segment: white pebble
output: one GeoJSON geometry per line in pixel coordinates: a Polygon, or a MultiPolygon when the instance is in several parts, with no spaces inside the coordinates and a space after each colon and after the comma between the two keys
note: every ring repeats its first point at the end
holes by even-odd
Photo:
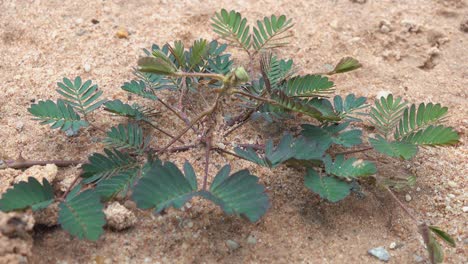
{"type": "Polygon", "coordinates": [[[409,202],[412,200],[412,197],[408,194],[405,195],[405,199],[408,203],[409,202]]]}
{"type": "Polygon", "coordinates": [[[448,181],[448,183],[447,183],[450,187],[454,188],[458,186],[458,184],[456,182],[452,181],[448,181]]]}
{"type": "Polygon", "coordinates": [[[397,242],[392,242],[389,246],[389,248],[393,250],[394,249],[395,249],[397,244],[395,243],[397,242]]]}
{"type": "Polygon", "coordinates": [[[91,68],[91,65],[89,64],[85,64],[84,67],[84,71],[86,72],[90,72],[91,68]]]}
{"type": "Polygon", "coordinates": [[[75,20],[76,24],[82,24],[84,20],[81,18],[79,18],[75,20]]]}
{"type": "Polygon", "coordinates": [[[464,206],[462,209],[464,213],[465,211],[465,213],[468,212],[468,206],[464,206]]]}

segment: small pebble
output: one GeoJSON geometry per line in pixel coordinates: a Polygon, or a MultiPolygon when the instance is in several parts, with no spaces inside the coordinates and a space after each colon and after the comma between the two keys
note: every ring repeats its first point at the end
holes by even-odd
{"type": "Polygon", "coordinates": [[[468,206],[464,206],[462,209],[464,213],[465,211],[465,213],[468,212],[468,206]]]}
{"type": "Polygon", "coordinates": [[[233,251],[237,250],[240,246],[238,243],[232,240],[226,240],[225,242],[226,244],[229,249],[229,250],[233,251]]]}
{"type": "Polygon", "coordinates": [[[414,255],[414,260],[416,263],[420,263],[424,261],[423,257],[422,257],[418,255],[414,255]]]}
{"type": "Polygon", "coordinates": [[[409,202],[412,200],[412,197],[408,194],[405,195],[405,199],[408,203],[409,202]]]}
{"type": "Polygon", "coordinates": [[[385,34],[391,32],[392,30],[390,22],[386,20],[381,20],[379,24],[379,28],[380,32],[385,34]]]}
{"type": "Polygon", "coordinates": [[[384,247],[379,247],[371,249],[367,252],[371,255],[377,258],[382,261],[386,261],[385,262],[389,261],[390,257],[390,255],[384,247]]]}
{"type": "Polygon", "coordinates": [[[78,24],[82,24],[83,23],[83,19],[81,18],[79,18],[75,20],[75,23],[78,24]]]}
{"type": "Polygon", "coordinates": [[[249,235],[247,239],[247,243],[251,245],[255,245],[257,242],[257,238],[256,240],[255,236],[251,235],[249,235]]]}
{"type": "Polygon", "coordinates": [[[455,182],[453,181],[448,181],[448,183],[447,183],[450,187],[455,188],[459,185],[455,182]]]}
{"type": "Polygon", "coordinates": [[[397,245],[396,242],[392,242],[389,246],[389,248],[393,250],[394,249],[395,249],[397,245]]]}
{"type": "Polygon", "coordinates": [[[418,186],[416,189],[417,192],[420,192],[421,190],[420,186],[419,188],[418,186]]]}
{"type": "Polygon", "coordinates": [[[460,30],[463,32],[468,33],[468,19],[465,19],[464,21],[460,23],[460,30]]]}
{"type": "Polygon", "coordinates": [[[91,21],[92,24],[96,24],[100,23],[100,21],[96,19],[93,18],[91,21]]]}
{"type": "Polygon", "coordinates": [[[78,131],[75,131],[70,128],[71,129],[67,129],[65,132],[65,135],[68,137],[73,137],[78,135],[78,131]]]}
{"type": "Polygon", "coordinates": [[[16,129],[19,133],[20,132],[22,131],[24,127],[24,123],[20,121],[16,123],[16,129]]]}
{"type": "Polygon", "coordinates": [[[90,72],[91,69],[91,65],[87,64],[85,64],[84,67],[84,71],[86,72],[90,72]]]}
{"type": "Polygon", "coordinates": [[[126,38],[128,38],[129,34],[127,30],[125,28],[121,28],[117,31],[116,36],[121,39],[126,38]]]}

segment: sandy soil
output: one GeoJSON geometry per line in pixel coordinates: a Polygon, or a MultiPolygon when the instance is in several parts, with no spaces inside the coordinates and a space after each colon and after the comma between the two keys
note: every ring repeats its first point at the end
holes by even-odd
{"type": "MultiPolygon", "coordinates": [[[[403,164],[371,154],[366,158],[380,160],[379,173],[385,177],[398,173],[418,175],[416,188],[398,194],[403,200],[407,193],[413,198],[408,204],[422,218],[442,227],[455,237],[458,243],[457,248],[447,250],[446,263],[467,263],[467,217],[463,207],[468,205],[466,180],[468,150],[466,146],[468,67],[468,34],[461,29],[461,23],[467,23],[468,7],[464,0],[354,1],[340,0],[318,1],[118,1],[17,1],[1,0],[0,5],[0,143],[0,159],[16,159],[21,152],[25,159],[81,159],[103,147],[88,138],[102,136],[98,131],[88,130],[79,137],[69,138],[32,120],[26,109],[33,101],[57,98],[55,83],[62,78],[78,76],[96,81],[109,99],[118,98],[125,100],[128,96],[118,87],[132,78],[131,70],[143,48],[179,39],[187,43],[201,37],[211,39],[216,36],[210,31],[209,18],[221,8],[236,9],[252,20],[271,14],[285,14],[295,20],[295,37],[290,47],[279,52],[282,57],[293,57],[304,73],[322,71],[326,65],[346,55],[354,56],[364,64],[363,69],[349,74],[333,77],[339,94],[353,93],[371,98],[384,89],[414,102],[435,101],[449,107],[451,114],[447,122],[462,134],[462,143],[456,147],[422,150],[415,160],[403,164]],[[121,26],[130,32],[128,39],[119,39],[115,35],[121,26]]],[[[416,263],[417,256],[423,256],[422,263],[427,262],[421,239],[412,223],[383,192],[370,188],[364,189],[365,198],[352,196],[337,204],[325,203],[303,187],[301,173],[288,168],[281,168],[271,171],[228,157],[217,156],[216,161],[223,164],[229,160],[235,169],[250,168],[268,188],[272,203],[272,209],[257,224],[249,224],[241,219],[224,216],[219,209],[203,201],[193,200],[185,212],[170,210],[165,216],[154,216],[149,213],[137,212],[138,220],[136,226],[124,232],[109,231],[96,243],[75,240],[59,229],[39,229],[35,234],[32,263],[335,263],[379,263],[366,250],[383,245],[392,254],[389,263],[416,263]],[[226,247],[225,240],[234,240],[241,246],[232,252],[226,247]],[[394,250],[388,249],[392,241],[400,245],[394,250]],[[255,236],[256,244],[248,243],[248,236],[255,236]]],[[[243,131],[228,140],[262,140],[266,137],[248,125],[243,131]]],[[[203,164],[199,150],[192,150],[175,159],[179,164],[186,157],[199,167],[203,164]]],[[[97,115],[97,125],[107,127],[119,121],[106,115],[97,115]]],[[[58,179],[69,178],[79,172],[77,168],[59,169],[58,179]]],[[[239,54],[237,63],[246,64],[245,56],[239,54]]],[[[5,172],[0,171],[0,179],[5,180],[5,172]]]]}

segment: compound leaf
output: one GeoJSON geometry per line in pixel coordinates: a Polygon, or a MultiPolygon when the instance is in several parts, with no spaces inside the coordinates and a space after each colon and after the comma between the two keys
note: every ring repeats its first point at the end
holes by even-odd
{"type": "Polygon", "coordinates": [[[386,97],[382,97],[376,100],[375,101],[375,106],[371,108],[370,117],[372,118],[371,123],[375,126],[379,133],[383,135],[386,139],[389,134],[396,126],[401,116],[403,111],[405,110],[406,102],[402,101],[402,98],[398,97],[399,98],[394,99],[392,94],[390,94],[386,97]]]}
{"type": "Polygon", "coordinates": [[[77,76],[73,82],[69,78],[64,78],[62,82],[58,82],[57,84],[60,89],[55,90],[64,97],[65,97],[65,101],[76,109],[81,114],[85,115],[93,111],[101,106],[101,105],[107,101],[105,100],[96,101],[101,96],[103,92],[98,90],[98,85],[92,85],[92,81],[88,80],[83,83],[81,77],[77,76]]]}
{"type": "Polygon", "coordinates": [[[257,27],[253,28],[254,35],[253,36],[253,45],[256,51],[267,49],[275,48],[284,46],[288,44],[288,39],[293,36],[287,31],[293,26],[292,19],[288,19],[283,15],[277,17],[273,15],[270,17],[264,17],[263,22],[259,20],[257,22],[257,27]]]}
{"type": "Polygon", "coordinates": [[[332,125],[321,127],[316,126],[308,124],[302,125],[302,129],[301,134],[305,137],[309,139],[313,139],[317,140],[321,142],[326,142],[327,144],[332,143],[348,147],[354,146],[362,143],[361,137],[362,135],[362,131],[357,129],[349,130],[342,132],[349,126],[349,122],[345,122],[337,125],[332,125]]]}
{"type": "Polygon", "coordinates": [[[163,164],[160,162],[154,162],[148,170],[144,171],[142,177],[134,188],[132,198],[137,204],[139,208],[144,209],[155,208],[156,212],[160,212],[169,207],[180,208],[190,199],[197,194],[196,192],[197,188],[195,174],[192,167],[187,161],[185,166],[184,164],[185,176],[172,162],[167,162],[163,164]]]}
{"type": "Polygon", "coordinates": [[[143,135],[143,131],[141,127],[137,124],[133,123],[128,123],[127,126],[120,124],[116,127],[112,127],[110,131],[107,133],[107,137],[104,139],[104,143],[118,150],[123,149],[130,149],[140,154],[144,152],[148,145],[149,141],[149,137],[145,139],[143,135]]]}
{"type": "Polygon", "coordinates": [[[370,137],[369,141],[374,149],[382,153],[391,157],[395,157],[402,158],[408,160],[415,156],[418,150],[417,146],[411,143],[402,141],[403,142],[396,141],[390,142],[378,134],[376,139],[370,137]]]}
{"type": "Polygon", "coordinates": [[[163,51],[154,49],[152,53],[153,57],[143,57],[138,60],[138,71],[157,74],[164,75],[171,75],[178,71],[173,62],[163,51]]]}
{"type": "Polygon", "coordinates": [[[143,97],[149,99],[154,100],[154,101],[158,99],[157,97],[152,90],[148,89],[148,88],[143,80],[137,81],[133,80],[130,82],[125,82],[123,86],[121,88],[126,91],[143,97]]]}
{"type": "Polygon", "coordinates": [[[332,202],[338,202],[346,197],[350,194],[351,186],[350,184],[335,177],[329,176],[320,176],[316,171],[312,169],[308,169],[305,178],[305,186],[309,189],[315,193],[319,194],[323,199],[326,199],[332,202]]]}
{"type": "Polygon", "coordinates": [[[33,211],[45,208],[52,203],[54,199],[54,195],[53,188],[44,177],[42,186],[34,177],[29,177],[27,182],[22,181],[14,185],[13,188],[8,189],[1,197],[0,202],[0,210],[6,212],[25,209],[31,207],[33,211]]]}
{"type": "Polygon", "coordinates": [[[364,113],[360,112],[356,112],[368,106],[366,103],[366,98],[364,97],[360,97],[356,98],[354,94],[350,94],[345,97],[344,103],[341,96],[335,96],[333,102],[334,100],[334,106],[335,110],[342,119],[345,119],[353,121],[361,121],[361,119],[355,117],[355,115],[364,115],[364,113]]]}
{"type": "Polygon", "coordinates": [[[132,106],[123,102],[119,100],[112,100],[114,101],[109,101],[104,104],[105,108],[103,109],[105,110],[118,115],[127,117],[140,121],[140,120],[145,121],[149,120],[150,117],[156,115],[156,114],[153,110],[142,107],[136,104],[132,106]]]}
{"type": "Polygon", "coordinates": [[[80,239],[84,238],[89,240],[96,241],[104,231],[103,227],[105,223],[105,216],[103,212],[103,206],[100,201],[100,198],[97,193],[92,190],[87,190],[69,199],[69,197],[64,201],[59,204],[59,215],[58,222],[61,224],[62,228],[80,239]]]}
{"type": "Polygon", "coordinates": [[[189,71],[193,70],[197,66],[201,64],[204,60],[208,54],[210,47],[208,44],[207,40],[203,39],[198,39],[200,40],[196,40],[190,49],[189,54],[189,71]]]}
{"type": "Polygon", "coordinates": [[[312,97],[317,96],[323,94],[331,93],[333,91],[334,83],[328,79],[329,78],[324,76],[318,75],[307,75],[303,76],[296,76],[292,78],[288,79],[286,84],[282,90],[287,96],[294,97],[312,97]]]}
{"type": "Polygon", "coordinates": [[[121,172],[127,170],[132,169],[138,166],[138,162],[132,157],[127,153],[123,153],[115,149],[113,151],[108,149],[104,149],[104,154],[94,153],[88,158],[90,162],[82,165],[83,174],[81,175],[84,179],[83,183],[89,183],[102,180],[103,179],[108,178],[121,172]]]}
{"type": "Polygon", "coordinates": [[[80,117],[74,110],[72,106],[62,100],[57,100],[57,104],[50,100],[45,101],[41,101],[37,104],[33,104],[28,110],[33,116],[34,114],[36,120],[40,120],[42,122],[39,124],[52,124],[51,127],[53,129],[59,128],[63,131],[66,131],[70,129],[75,132],[79,130],[79,128],[88,126],[88,123],[85,121],[80,119],[80,117]]]}
{"type": "Polygon", "coordinates": [[[229,12],[223,8],[220,12],[216,12],[214,17],[212,18],[213,24],[212,22],[213,31],[221,36],[224,39],[236,43],[236,45],[248,51],[251,45],[251,41],[250,28],[247,24],[247,19],[242,17],[240,13],[233,10],[229,12]]]}
{"type": "Polygon", "coordinates": [[[323,163],[324,163],[327,174],[332,175],[339,177],[350,178],[355,178],[359,177],[368,176],[376,173],[377,171],[375,164],[371,162],[362,160],[363,159],[350,158],[345,160],[344,155],[337,155],[333,162],[330,155],[326,155],[323,159],[323,163]]]}
{"type": "Polygon", "coordinates": [[[260,219],[260,217],[264,215],[270,206],[269,200],[264,187],[258,183],[258,177],[250,174],[248,170],[241,170],[229,176],[230,166],[226,164],[218,173],[213,181],[209,191],[200,191],[199,195],[219,205],[226,214],[232,214],[246,217],[249,221],[254,222],[260,219]]]}
{"type": "Polygon", "coordinates": [[[363,66],[359,63],[359,61],[351,57],[344,57],[338,62],[333,71],[328,74],[330,74],[343,73],[358,69],[359,68],[363,66]]]}
{"type": "Polygon", "coordinates": [[[411,143],[416,145],[425,146],[434,146],[453,145],[459,142],[459,134],[450,127],[446,127],[442,125],[436,126],[430,126],[424,129],[409,134],[399,139],[403,142],[411,143]]]}
{"type": "Polygon", "coordinates": [[[128,171],[123,171],[118,174],[107,179],[105,179],[99,182],[96,187],[95,190],[100,196],[102,200],[106,201],[118,196],[119,197],[125,197],[128,191],[130,186],[131,186],[135,179],[137,174],[137,170],[126,170],[128,171]]]}

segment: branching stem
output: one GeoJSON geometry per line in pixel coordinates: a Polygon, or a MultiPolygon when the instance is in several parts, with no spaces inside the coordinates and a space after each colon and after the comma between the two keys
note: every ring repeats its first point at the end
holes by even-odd
{"type": "MultiPolygon", "coordinates": [[[[167,132],[164,130],[155,125],[151,122],[147,120],[145,120],[145,122],[155,129],[169,137],[173,139],[176,138],[168,132],[167,132]]],[[[183,141],[179,139],[175,140],[178,141],[183,144],[185,144],[184,141],[183,141]]]]}

